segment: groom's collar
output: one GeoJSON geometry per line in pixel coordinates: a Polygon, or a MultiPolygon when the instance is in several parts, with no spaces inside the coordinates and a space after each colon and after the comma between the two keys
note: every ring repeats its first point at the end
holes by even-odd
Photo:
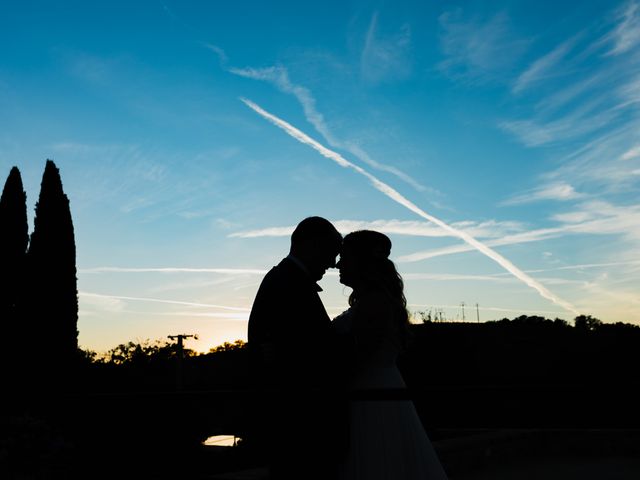
{"type": "MultiPolygon", "coordinates": [[[[309,278],[309,280],[313,281],[313,280],[308,269],[300,259],[295,256],[291,254],[288,254],[286,258],[296,265],[298,267],[304,272],[305,276],[309,278]]],[[[322,288],[315,282],[313,282],[315,287],[318,292],[322,291],[322,288]]]]}

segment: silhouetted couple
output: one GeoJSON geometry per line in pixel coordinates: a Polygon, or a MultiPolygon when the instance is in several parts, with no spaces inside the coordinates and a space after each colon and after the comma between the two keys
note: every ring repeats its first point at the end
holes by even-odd
{"type": "Polygon", "coordinates": [[[409,321],[402,280],[389,256],[391,249],[391,240],[382,233],[365,230],[350,233],[343,238],[330,222],[320,217],[309,217],[299,223],[292,235],[290,253],[264,277],[256,296],[249,320],[249,346],[253,360],[253,370],[260,389],[256,419],[256,437],[268,456],[271,479],[416,480],[447,479],[411,401],[349,400],[349,391],[404,388],[405,384],[396,365],[396,359],[406,342],[409,321]],[[318,294],[321,289],[317,284],[329,268],[338,266],[340,273],[340,282],[352,289],[348,309],[331,322],[318,294]]]}

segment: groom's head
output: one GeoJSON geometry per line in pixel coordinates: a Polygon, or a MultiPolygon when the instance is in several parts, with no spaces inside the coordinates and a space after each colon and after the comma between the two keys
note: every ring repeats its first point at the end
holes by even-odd
{"type": "Polygon", "coordinates": [[[291,244],[290,253],[301,261],[307,268],[314,281],[318,281],[321,279],[328,268],[335,268],[337,256],[340,252],[342,241],[342,236],[329,221],[321,217],[314,216],[306,218],[298,224],[291,237],[291,244]]]}

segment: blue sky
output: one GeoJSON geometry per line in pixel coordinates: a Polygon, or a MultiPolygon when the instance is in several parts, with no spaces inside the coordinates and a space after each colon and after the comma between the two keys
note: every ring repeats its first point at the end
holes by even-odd
{"type": "MultiPolygon", "coordinates": [[[[640,1],[540,2],[241,2],[128,2],[26,2],[4,6],[0,24],[0,167],[5,179],[14,164],[22,171],[31,219],[46,158],[53,158],[60,170],[75,222],[80,300],[80,345],[102,351],[125,341],[162,338],[173,333],[199,333],[190,346],[198,350],[246,336],[246,318],[262,274],[287,253],[290,230],[304,216],[321,215],[335,222],[344,233],[361,227],[386,231],[394,243],[392,255],[406,281],[406,293],[412,310],[442,310],[446,317],[460,320],[464,301],[466,318],[487,320],[526,314],[572,319],[576,312],[595,315],[605,321],[640,323],[640,121],[640,1]]],[[[345,308],[348,292],[331,273],[323,279],[323,299],[331,316],[345,308]]]]}

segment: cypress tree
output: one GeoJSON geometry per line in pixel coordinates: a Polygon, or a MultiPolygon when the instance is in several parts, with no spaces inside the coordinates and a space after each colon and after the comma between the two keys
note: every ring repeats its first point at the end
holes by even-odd
{"type": "Polygon", "coordinates": [[[24,324],[18,313],[18,306],[22,292],[25,264],[25,258],[28,242],[28,229],[26,205],[26,195],[19,170],[14,166],[11,170],[4,186],[0,200],[0,311],[0,337],[4,346],[0,349],[1,372],[4,379],[15,369],[15,363],[18,359],[18,346],[23,341],[24,331],[24,324]]]}
{"type": "Polygon", "coordinates": [[[77,328],[78,308],[76,266],[76,254],[73,224],[68,199],[64,193],[59,171],[52,160],[47,160],[42,180],[39,198],[35,208],[34,229],[30,240],[27,258],[29,268],[30,300],[28,308],[31,323],[33,327],[35,353],[38,359],[38,367],[44,375],[55,369],[59,379],[66,378],[77,352],[77,328]]]}

